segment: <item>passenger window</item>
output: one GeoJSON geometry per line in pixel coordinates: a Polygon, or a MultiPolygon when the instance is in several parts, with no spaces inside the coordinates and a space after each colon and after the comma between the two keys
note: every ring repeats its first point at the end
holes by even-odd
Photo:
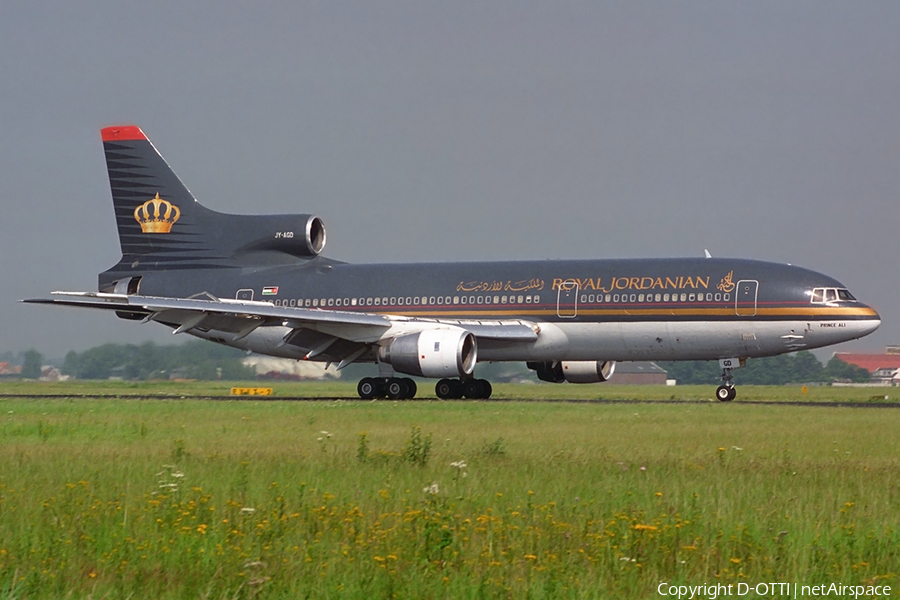
{"type": "Polygon", "coordinates": [[[631,294],[630,296],[630,300],[631,302],[635,302],[636,298],[636,296],[635,294],[631,294]]]}
{"type": "MultiPolygon", "coordinates": [[[[453,304],[460,304],[460,297],[455,296],[454,298],[453,296],[453,304]]],[[[464,304],[464,299],[463,302],[464,304]]]]}
{"type": "Polygon", "coordinates": [[[619,300],[619,296],[620,295],[616,294],[614,295],[613,296],[613,302],[618,302],[619,300]]]}
{"type": "Polygon", "coordinates": [[[532,298],[530,295],[525,297],[525,302],[529,304],[532,302],[532,298]]]}
{"type": "Polygon", "coordinates": [[[312,303],[313,305],[313,307],[318,307],[318,299],[313,299],[312,303]]]}
{"type": "Polygon", "coordinates": [[[520,304],[524,303],[524,296],[520,295],[519,295],[517,299],[518,304],[520,304]]]}
{"type": "MultiPolygon", "coordinates": [[[[693,293],[691,293],[688,298],[689,301],[693,302],[695,299],[695,294],[693,293]]],[[[682,299],[684,295],[682,293],[682,299]]]]}
{"type": "Polygon", "coordinates": [[[410,297],[406,297],[405,301],[406,303],[406,305],[408,305],[412,304],[412,298],[410,297]]]}
{"type": "Polygon", "coordinates": [[[644,294],[639,294],[638,299],[638,301],[643,302],[644,300],[644,294]]]}
{"type": "Polygon", "coordinates": [[[376,297],[374,300],[374,305],[376,306],[380,306],[380,298],[376,297]]]}
{"type": "Polygon", "coordinates": [[[664,302],[668,302],[670,298],[670,296],[668,293],[663,295],[663,300],[664,302]]]}
{"type": "Polygon", "coordinates": [[[342,299],[339,298],[335,300],[335,302],[336,306],[340,307],[342,304],[342,299]]]}
{"type": "Polygon", "coordinates": [[[366,298],[366,305],[368,306],[372,306],[373,304],[373,300],[371,297],[367,297],[369,298],[366,298]]]}
{"type": "Polygon", "coordinates": [[[540,299],[538,295],[535,295],[533,298],[533,303],[537,304],[538,302],[539,304],[540,299]]]}

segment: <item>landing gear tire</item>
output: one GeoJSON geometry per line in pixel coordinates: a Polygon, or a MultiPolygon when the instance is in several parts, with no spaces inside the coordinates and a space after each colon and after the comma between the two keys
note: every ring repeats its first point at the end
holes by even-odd
{"type": "Polygon", "coordinates": [[[391,399],[398,400],[412,399],[415,395],[417,391],[417,385],[411,378],[387,378],[384,384],[384,392],[387,397],[391,399]]]}
{"type": "Polygon", "coordinates": [[[388,398],[396,400],[405,398],[406,387],[407,387],[401,379],[391,378],[385,387],[388,398]]]}
{"type": "Polygon", "coordinates": [[[359,381],[357,389],[360,398],[368,400],[373,399],[381,395],[379,390],[380,386],[378,380],[371,378],[364,378],[359,381]]]}
{"type": "Polygon", "coordinates": [[[736,396],[736,387],[723,385],[717,388],[716,392],[716,396],[719,401],[729,401],[733,400],[736,396]]]}
{"type": "Polygon", "coordinates": [[[435,386],[435,393],[439,399],[449,399],[453,398],[453,394],[454,388],[453,381],[449,379],[440,379],[435,386]]]}
{"type": "Polygon", "coordinates": [[[468,399],[481,399],[482,387],[479,380],[475,379],[468,379],[463,384],[463,394],[468,399]]]}
{"type": "Polygon", "coordinates": [[[492,393],[492,386],[487,380],[479,379],[468,379],[463,384],[463,393],[467,399],[488,399],[492,393]]]}
{"type": "Polygon", "coordinates": [[[441,379],[435,386],[435,393],[439,399],[460,399],[464,397],[468,399],[489,399],[492,393],[492,385],[486,380],[470,379],[463,381],[456,379],[441,379]]]}

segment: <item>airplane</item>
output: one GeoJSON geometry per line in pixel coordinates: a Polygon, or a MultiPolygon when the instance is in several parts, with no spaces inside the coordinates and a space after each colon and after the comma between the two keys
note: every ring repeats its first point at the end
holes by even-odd
{"type": "Polygon", "coordinates": [[[231,215],[210,210],[196,200],[138,126],[124,125],[101,129],[122,256],[115,266],[99,274],[98,292],[52,292],[52,298],[27,299],[23,302],[112,310],[121,319],[160,323],[180,333],[265,355],[326,362],[340,370],[355,362],[377,365],[378,376],[361,378],[357,387],[360,398],[411,399],[418,393],[413,376],[437,379],[435,395],[442,399],[487,399],[493,394],[490,382],[473,376],[478,361],[524,361],[542,382],[597,383],[611,379],[617,361],[718,360],[723,373],[715,397],[726,402],[737,397],[733,373],[745,360],[831,345],[868,335],[880,326],[880,315],[832,277],[792,265],[733,258],[672,258],[384,264],[350,264],[322,256],[327,234],[322,218],[312,215],[231,215]]]}

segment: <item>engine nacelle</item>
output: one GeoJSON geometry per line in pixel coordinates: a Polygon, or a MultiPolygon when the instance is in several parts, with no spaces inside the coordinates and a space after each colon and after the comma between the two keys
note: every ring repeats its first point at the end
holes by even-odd
{"type": "Polygon", "coordinates": [[[395,371],[406,374],[434,378],[465,376],[472,375],[477,359],[477,344],[473,333],[460,329],[430,329],[416,333],[404,335],[394,338],[388,345],[380,347],[378,355],[380,361],[390,364],[395,371]]]}
{"type": "Polygon", "coordinates": [[[236,252],[275,250],[299,257],[313,257],[318,255],[325,246],[326,232],[323,220],[313,215],[304,214],[300,215],[242,215],[238,216],[228,215],[231,219],[227,223],[228,231],[226,235],[239,245],[236,252]]]}
{"type": "Polygon", "coordinates": [[[570,383],[594,383],[605,382],[613,376],[615,369],[615,361],[565,361],[561,363],[562,374],[566,381],[570,383]]]}

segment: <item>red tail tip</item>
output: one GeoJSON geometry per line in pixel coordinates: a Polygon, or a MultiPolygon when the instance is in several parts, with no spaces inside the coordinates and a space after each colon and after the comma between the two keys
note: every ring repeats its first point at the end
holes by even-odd
{"type": "Polygon", "coordinates": [[[101,133],[102,141],[146,140],[147,138],[139,127],[132,125],[125,125],[123,126],[112,126],[101,129],[101,133]]]}

